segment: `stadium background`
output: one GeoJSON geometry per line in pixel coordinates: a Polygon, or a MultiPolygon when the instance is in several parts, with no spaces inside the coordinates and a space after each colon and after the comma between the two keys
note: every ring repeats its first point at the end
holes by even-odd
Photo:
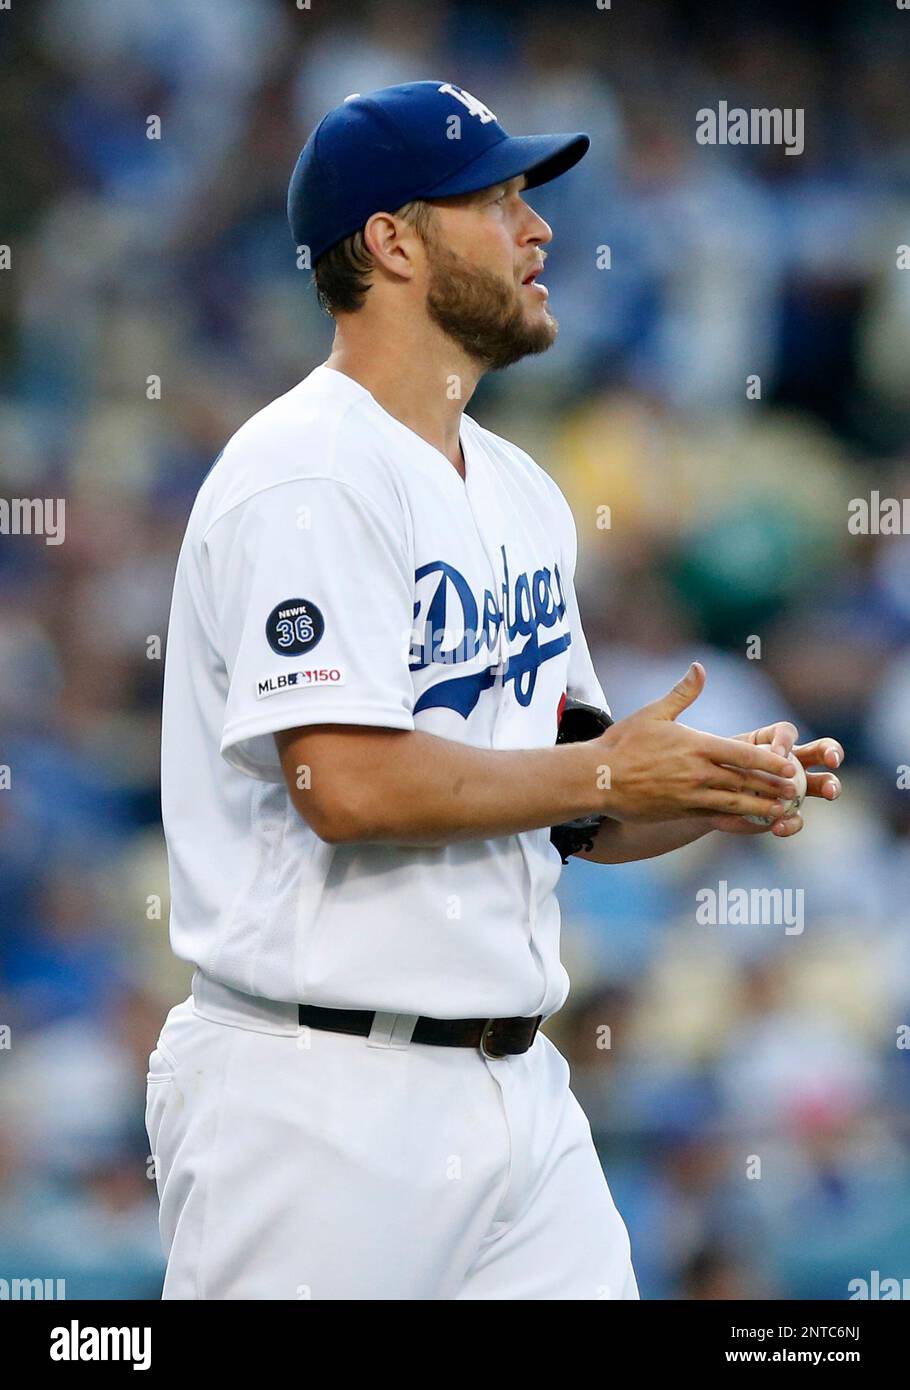
{"type": "Polygon", "coordinates": [[[846,1297],[851,1278],[910,1277],[910,1071],[897,1037],[910,1018],[910,791],[898,789],[899,766],[910,761],[910,538],[849,535],[850,498],[909,495],[910,273],[897,269],[897,248],[910,238],[910,15],[891,5],[592,3],[529,5],[279,3],[275,0],[51,0],[27,14],[0,14],[0,240],[12,247],[12,268],[0,275],[1,495],[66,497],[66,544],[0,537],[0,759],[13,773],[0,798],[0,1016],[13,1041],[0,1055],[0,1277],[65,1278],[68,1298],[155,1298],[163,1274],[143,1117],[146,1060],[167,1007],[185,995],[188,975],[166,948],[167,881],[156,784],[162,663],[148,639],[165,635],[174,562],[196,487],[232,430],[326,355],[331,331],[294,259],[283,212],[287,174],[311,124],[346,94],[424,75],[456,81],[486,101],[513,132],[587,128],[595,142],[582,166],[531,200],[556,228],[547,275],[562,333],[550,354],[483,382],[470,413],[527,448],[563,485],[578,518],[582,607],[598,672],[617,715],[665,691],[697,655],[709,681],[688,722],[729,734],[782,716],[846,744],[845,793],[837,807],[810,805],[805,832],[788,844],[714,837],[666,860],[605,870],[574,862],[561,880],[571,1000],[547,1029],[565,1050],[632,1242],[644,1297],[846,1297]],[[723,98],[731,105],[804,108],[806,151],[697,145],[694,112],[723,98]],[[719,883],[804,889],[806,929],[697,925],[695,893],[719,883]],[[749,373],[761,376],[761,400],[746,400],[749,373]],[[161,116],[161,140],[146,139],[148,115],[161,116]],[[748,1155],[762,1157],[761,1180],[746,1178],[748,1155]],[[161,377],[161,400],[146,399],[149,376],[161,377]],[[761,637],[761,660],[746,659],[749,637],[761,637]]]}

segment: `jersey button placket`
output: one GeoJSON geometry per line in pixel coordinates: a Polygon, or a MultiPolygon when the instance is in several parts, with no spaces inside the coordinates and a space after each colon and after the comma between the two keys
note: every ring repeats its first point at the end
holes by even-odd
{"type": "Polygon", "coordinates": [[[466,463],[466,493],[476,532],[490,568],[493,595],[503,615],[497,631],[495,650],[490,653],[494,681],[492,689],[496,694],[496,703],[491,732],[491,745],[495,747],[495,735],[504,704],[504,679],[509,660],[508,637],[505,627],[503,586],[504,576],[500,571],[498,549],[495,554],[481,522],[482,517],[493,515],[497,509],[488,478],[487,461],[478,448],[469,449],[462,438],[462,446],[466,463]]]}

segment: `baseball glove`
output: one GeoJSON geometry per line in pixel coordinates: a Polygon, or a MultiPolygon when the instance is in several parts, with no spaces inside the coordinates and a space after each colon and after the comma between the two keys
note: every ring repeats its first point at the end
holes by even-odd
{"type": "MultiPolygon", "coordinates": [[[[556,744],[591,740],[599,736],[614,723],[612,716],[606,711],[566,696],[559,721],[556,744]]],[[[583,849],[591,850],[596,833],[605,817],[595,813],[550,828],[550,839],[559,852],[564,865],[568,863],[569,856],[583,849]]]]}

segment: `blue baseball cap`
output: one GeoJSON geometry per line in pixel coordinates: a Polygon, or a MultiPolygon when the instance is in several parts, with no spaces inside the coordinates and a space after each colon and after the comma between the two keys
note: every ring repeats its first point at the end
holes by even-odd
{"type": "Polygon", "coordinates": [[[308,247],[312,265],[330,248],[364,226],[370,216],[379,211],[393,212],[411,200],[438,198],[480,190],[525,174],[528,188],[543,184],[576,165],[591,145],[587,133],[511,137],[491,110],[466,91],[448,82],[418,81],[381,89],[366,95],[355,94],[327,114],[311,134],[298,159],[289,185],[288,216],[295,244],[308,247]]]}

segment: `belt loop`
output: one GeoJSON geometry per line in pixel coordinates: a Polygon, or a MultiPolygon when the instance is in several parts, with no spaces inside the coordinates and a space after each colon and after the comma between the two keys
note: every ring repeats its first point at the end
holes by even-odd
{"type": "Polygon", "coordinates": [[[407,1015],[376,1011],[374,1015],[373,1022],[367,1041],[367,1046],[403,1049],[409,1047],[419,1015],[407,1015]]]}

